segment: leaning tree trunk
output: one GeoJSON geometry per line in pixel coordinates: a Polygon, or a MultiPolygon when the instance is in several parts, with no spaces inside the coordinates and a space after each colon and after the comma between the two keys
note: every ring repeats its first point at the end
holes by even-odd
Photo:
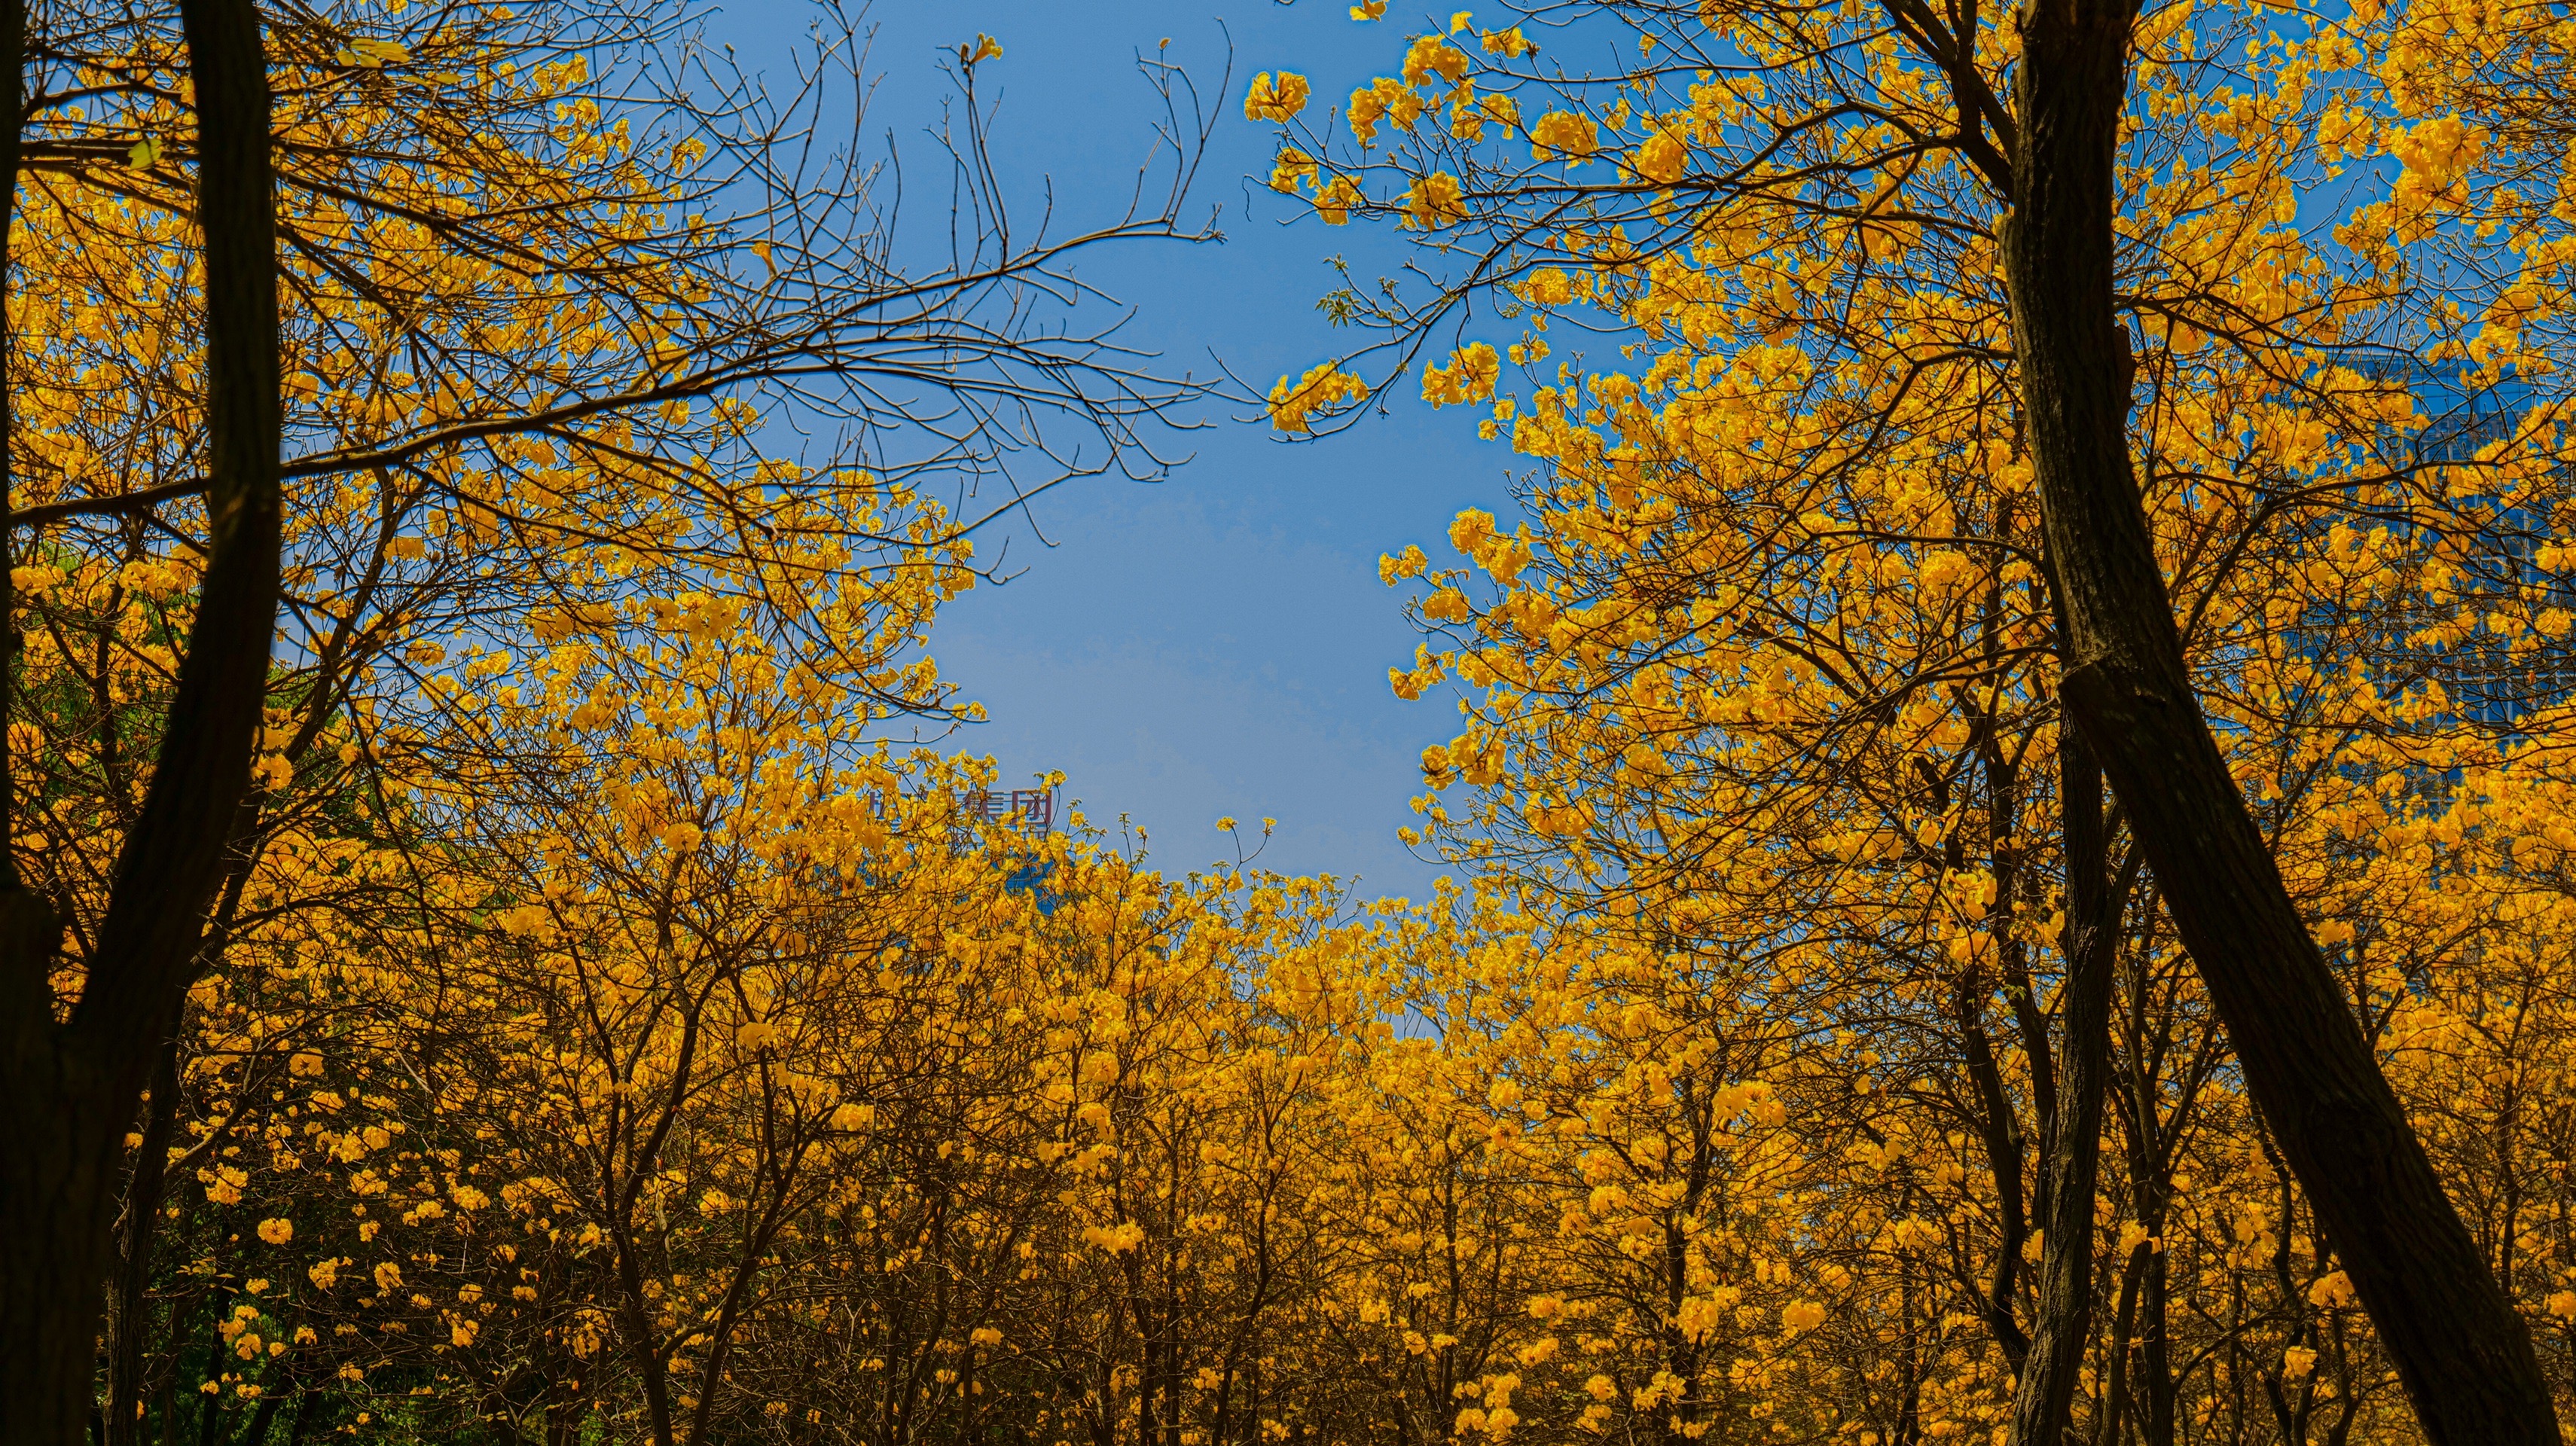
{"type": "MultiPolygon", "coordinates": [[[[264,699],[279,580],[280,339],[268,87],[256,0],[180,0],[197,124],[194,142],[207,342],[206,566],[152,781],[120,853],[79,1000],[59,1023],[51,973],[60,931],[50,904],[9,879],[0,891],[0,1136],[0,1442],[77,1446],[89,1429],[96,1337],[124,1136],[188,984],[236,808],[245,790],[264,699]]],[[[11,0],[0,22],[14,87],[23,61],[24,4],[11,0]]],[[[14,172],[14,132],[0,154],[14,172]]]]}
{"type": "Polygon", "coordinates": [[[2024,13],[2015,95],[2014,209],[2002,236],[2014,341],[2047,544],[2057,569],[2070,658],[2062,696],[2112,784],[2262,1109],[2401,1376],[2429,1439],[2438,1446],[2556,1446],[2560,1438],[2525,1326],[2486,1267],[2388,1085],[2339,985],[2301,921],[2197,705],[2150,537],[2125,437],[2132,367],[2113,301],[2114,165],[2133,12],[2130,0],[2037,0],[2024,13]]]}

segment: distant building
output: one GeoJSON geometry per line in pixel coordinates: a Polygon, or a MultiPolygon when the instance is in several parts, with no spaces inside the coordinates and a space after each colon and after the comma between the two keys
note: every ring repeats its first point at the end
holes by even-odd
{"type": "Polygon", "coordinates": [[[2336,522],[2366,528],[2475,530],[2475,544],[2465,549],[2460,601],[2435,607],[2410,588],[2375,614],[2359,620],[2322,614],[2298,628],[2308,649],[2319,658],[2365,652],[2384,690],[2435,683],[2449,700],[2450,718],[2509,726],[2525,714],[2576,697],[2576,636],[2515,640],[2480,628],[2456,639],[2426,636],[2453,624],[2462,610],[2484,614],[2478,596],[2504,601],[2538,586],[2548,590],[2540,605],[2576,608],[2576,591],[2535,564],[2535,553],[2551,536],[2551,519],[2472,490],[2456,495],[2426,472],[2472,465],[2487,446],[2511,439],[2543,396],[2536,386],[2513,376],[2475,390],[2462,385],[2457,364],[2437,365],[2396,349],[2372,349],[2337,359],[2367,377],[2405,384],[2427,424],[2413,432],[2383,428],[2378,452],[2385,468],[2416,475],[2415,494],[2440,503],[2398,511],[2361,504],[2310,512],[2298,526],[2320,542],[2336,522]]]}

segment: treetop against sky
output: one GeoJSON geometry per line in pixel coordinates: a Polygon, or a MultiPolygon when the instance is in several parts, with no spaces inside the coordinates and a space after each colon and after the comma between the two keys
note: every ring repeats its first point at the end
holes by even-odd
{"type": "Polygon", "coordinates": [[[5,174],[0,957],[0,1437],[35,1442],[1260,1443],[2552,1443],[2576,1397],[2576,770],[2561,740],[2571,709],[2568,19],[2541,7],[1643,0],[1404,15],[1385,4],[904,10],[184,1],[0,10],[26,101],[5,174]],[[1079,795],[1038,828],[994,799],[1079,795]]]}

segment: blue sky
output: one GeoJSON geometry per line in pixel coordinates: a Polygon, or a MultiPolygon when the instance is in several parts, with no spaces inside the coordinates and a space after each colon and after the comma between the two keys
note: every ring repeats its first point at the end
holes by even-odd
{"type": "MultiPolygon", "coordinates": [[[[1473,419],[1406,400],[1348,434],[1308,445],[1283,445],[1265,427],[1229,421],[1172,441],[1192,458],[1160,485],[1092,480],[1048,493],[1036,507],[1049,547],[1022,525],[1007,537],[1018,578],[951,603],[932,638],[943,672],[988,706],[991,720],[957,740],[968,751],[994,754],[1006,779],[1057,768],[1095,821],[1127,815],[1150,832],[1153,859],[1169,871],[1201,866],[1223,854],[1215,819],[1280,820],[1265,865],[1359,877],[1364,892],[1424,896],[1438,870],[1409,856],[1394,831],[1409,818],[1421,748],[1454,732],[1456,715],[1437,696],[1407,705],[1387,689],[1387,666],[1410,659],[1416,638],[1375,571],[1379,554],[1439,538],[1460,507],[1507,508],[1508,448],[1474,439],[1473,419]]],[[[938,112],[937,50],[989,31],[1007,50],[979,72],[979,92],[998,92],[996,151],[1027,196],[1051,181],[1059,210],[1075,223],[1113,213],[1127,196],[1157,110],[1132,61],[1160,41],[1212,91],[1233,45],[1234,70],[1199,202],[1220,208],[1224,245],[1103,253],[1081,273],[1138,311],[1129,339],[1203,372],[1213,355],[1263,383],[1349,345],[1314,310],[1337,252],[1371,276],[1401,260],[1393,238],[1308,222],[1282,227],[1288,205],[1246,178],[1269,171],[1269,132],[1241,119],[1241,92],[1254,72],[1285,67],[1313,76],[1320,100],[1394,64],[1408,28],[1401,16],[1362,26],[1325,3],[990,3],[880,6],[870,13],[880,85],[871,119],[913,145],[938,112]]],[[[806,20],[795,0],[732,4],[709,27],[751,57],[806,20]]]]}

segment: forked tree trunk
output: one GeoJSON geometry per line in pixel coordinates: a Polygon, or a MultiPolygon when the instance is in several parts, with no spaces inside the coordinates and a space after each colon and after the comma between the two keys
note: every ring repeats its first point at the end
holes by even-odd
{"type": "Polygon", "coordinates": [[[2129,0],[2037,0],[2024,13],[2015,95],[2014,211],[2002,233],[2013,333],[2034,468],[2071,656],[2062,696],[2113,785],[2260,1106],[2371,1317],[2434,1446],[2557,1446],[2560,1438],[2527,1331],[2461,1223],[2384,1077],[2340,987],[2300,919],[2195,701],[2147,526],[2125,436],[2132,366],[2113,302],[2113,173],[2133,12],[2129,0]]]}
{"type": "MultiPolygon", "coordinates": [[[[180,0],[197,120],[195,156],[207,340],[206,565],[150,788],[120,853],[79,1002],[59,1023],[50,975],[59,929],[49,904],[8,877],[0,891],[0,1228],[0,1442],[77,1446],[89,1431],[96,1343],[124,1135],[188,984],[236,808],[244,793],[265,695],[279,578],[280,341],[268,89],[256,0],[180,0]]],[[[12,0],[0,20],[11,94],[22,84],[24,8],[12,0]]],[[[0,150],[14,194],[15,133],[0,150]]]]}

